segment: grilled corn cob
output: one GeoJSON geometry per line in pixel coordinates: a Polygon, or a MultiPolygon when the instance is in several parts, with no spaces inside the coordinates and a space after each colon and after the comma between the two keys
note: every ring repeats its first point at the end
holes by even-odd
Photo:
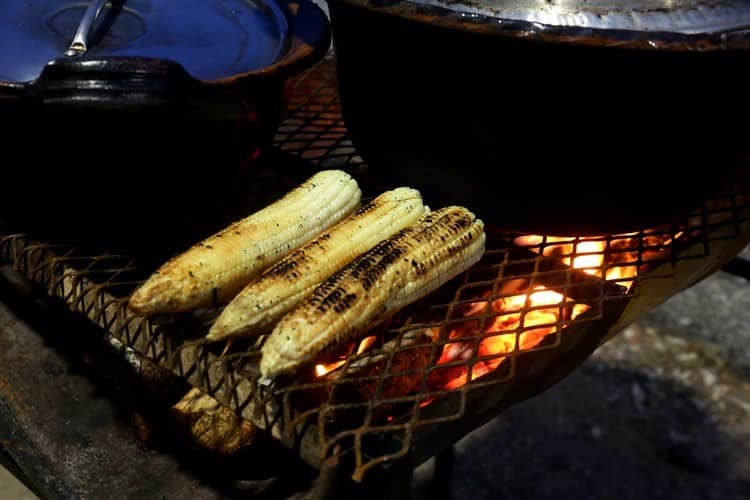
{"type": "Polygon", "coordinates": [[[261,372],[266,378],[290,372],[315,359],[316,355],[330,346],[353,339],[406,305],[423,297],[468,268],[480,259],[484,249],[485,236],[483,223],[465,208],[453,206],[430,213],[414,225],[402,230],[394,236],[382,242],[325,281],[302,303],[279,322],[262,347],[261,372]]]}
{"type": "Polygon", "coordinates": [[[235,337],[252,335],[270,327],[311,293],[325,279],[377,244],[405,227],[412,225],[426,213],[419,191],[404,186],[384,193],[359,209],[351,216],[278,262],[258,279],[246,286],[227,306],[209,331],[207,338],[212,341],[235,337]]]}
{"type": "Polygon", "coordinates": [[[129,307],[144,315],[184,312],[229,301],[250,281],[259,275],[263,270],[338,222],[354,210],[360,201],[361,193],[356,181],[349,175],[339,170],[326,170],[318,173],[274,203],[229,226],[167,262],[148,279],[130,298],[129,307]]]}

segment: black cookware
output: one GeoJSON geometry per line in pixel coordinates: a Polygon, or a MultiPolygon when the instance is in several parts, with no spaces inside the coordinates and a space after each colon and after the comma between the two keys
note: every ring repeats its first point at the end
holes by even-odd
{"type": "Polygon", "coordinates": [[[30,0],[21,2],[5,2],[0,12],[0,109],[3,159],[0,219],[21,219],[23,229],[43,225],[70,236],[72,227],[100,239],[116,234],[132,240],[174,230],[175,224],[189,225],[193,216],[206,212],[212,203],[226,195],[238,171],[247,166],[270,141],[284,113],[288,91],[295,77],[325,55],[331,43],[327,15],[310,0],[94,0],[86,1],[30,0]]]}
{"type": "Polygon", "coordinates": [[[471,207],[488,222],[502,228],[565,234],[586,234],[628,230],[678,220],[710,192],[745,155],[750,144],[746,118],[750,109],[745,73],[750,64],[750,4],[744,1],[666,0],[617,1],[613,0],[460,0],[329,0],[344,116],[356,144],[369,163],[398,182],[420,187],[431,204],[460,203],[471,207]]]}

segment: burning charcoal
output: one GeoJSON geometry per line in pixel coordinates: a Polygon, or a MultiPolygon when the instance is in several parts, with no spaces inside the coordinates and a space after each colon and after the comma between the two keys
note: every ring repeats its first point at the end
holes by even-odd
{"type": "Polygon", "coordinates": [[[319,406],[328,401],[332,387],[331,380],[337,380],[339,373],[338,369],[344,365],[350,356],[357,356],[368,350],[376,343],[378,338],[383,332],[382,325],[372,331],[373,335],[366,337],[360,341],[333,346],[312,368],[308,373],[302,375],[302,380],[312,380],[314,384],[308,384],[304,387],[290,392],[290,400],[293,407],[300,411],[305,411],[319,406]]]}
{"type": "Polygon", "coordinates": [[[401,345],[397,347],[397,340],[390,341],[384,345],[381,353],[353,362],[338,379],[340,381],[354,379],[350,382],[341,383],[335,388],[333,400],[337,401],[337,394],[344,400],[358,399],[363,400],[369,400],[377,395],[378,380],[370,380],[369,377],[378,377],[385,372],[388,358],[392,352],[396,351],[389,371],[390,375],[385,381],[379,395],[381,399],[397,397],[407,394],[419,386],[422,376],[422,368],[426,368],[431,354],[431,339],[420,332],[416,332],[411,336],[407,334],[402,340],[401,345]],[[369,378],[363,382],[358,380],[365,377],[369,378]]]}
{"type": "MultiPolygon", "coordinates": [[[[373,425],[397,416],[411,406],[411,402],[401,409],[402,404],[385,401],[406,396],[419,390],[422,383],[424,371],[429,365],[432,352],[432,339],[420,331],[412,331],[404,335],[400,342],[396,339],[386,342],[379,353],[365,356],[355,361],[343,370],[330,373],[325,377],[333,382],[329,404],[338,405],[365,403],[372,400],[384,402],[375,408],[372,418],[373,425]],[[389,369],[388,361],[392,354],[392,361],[389,369]]],[[[330,410],[329,419],[333,427],[355,425],[363,421],[366,410],[364,404],[353,408],[337,408],[330,410]]]]}
{"type": "Polygon", "coordinates": [[[647,266],[670,259],[673,244],[684,236],[684,232],[673,233],[669,227],[660,227],[641,232],[616,235],[608,237],[569,237],[530,235],[520,236],[515,239],[515,244],[545,256],[554,258],[565,264],[592,276],[603,277],[609,282],[617,283],[629,290],[639,275],[648,270],[647,266]]]}
{"type": "Polygon", "coordinates": [[[569,296],[539,284],[530,289],[528,280],[517,279],[504,282],[497,292],[497,298],[491,299],[487,296],[469,304],[460,312],[467,320],[454,324],[447,332],[447,339],[437,364],[442,365],[431,372],[428,385],[432,390],[455,389],[468,383],[471,369],[471,379],[475,380],[497,370],[499,366],[515,352],[532,350],[557,333],[561,321],[570,321],[590,309],[589,305],[575,302],[569,296]]]}

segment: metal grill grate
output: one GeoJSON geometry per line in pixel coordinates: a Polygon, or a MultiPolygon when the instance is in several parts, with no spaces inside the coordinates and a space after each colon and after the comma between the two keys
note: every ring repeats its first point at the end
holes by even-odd
{"type": "MultiPolygon", "coordinates": [[[[489,228],[486,254],[476,266],[372,331],[367,339],[327,354],[293,380],[264,386],[258,379],[259,347],[263,339],[236,342],[230,346],[206,344],[201,340],[218,311],[206,311],[159,324],[141,318],[126,309],[127,296],[148,272],[127,255],[88,254],[82,249],[39,241],[25,234],[0,233],[0,258],[92,321],[131,349],[180,375],[256,425],[267,430],[315,466],[321,466],[328,457],[352,457],[354,478],[359,479],[372,467],[406,455],[418,463],[512,404],[554,383],[583,361],[600,343],[652,306],[711,272],[740,251],[750,238],[750,175],[742,169],[727,191],[686,217],[684,224],[621,235],[576,238],[498,233],[489,228]]],[[[290,115],[276,137],[276,148],[312,162],[317,168],[344,167],[356,172],[365,193],[374,194],[380,188],[348,140],[339,109],[332,62],[329,58],[302,78],[292,96],[290,115]]],[[[288,172],[281,166],[262,171],[264,189],[283,191],[288,184],[288,172]]],[[[248,172],[248,185],[253,185],[255,172],[248,172]]]]}
{"type": "Polygon", "coordinates": [[[363,165],[363,160],[359,156],[347,135],[347,131],[341,116],[341,110],[336,86],[337,84],[333,59],[329,57],[308,72],[297,84],[289,102],[289,111],[275,138],[275,146],[282,151],[294,154],[322,168],[350,168],[363,165]]]}

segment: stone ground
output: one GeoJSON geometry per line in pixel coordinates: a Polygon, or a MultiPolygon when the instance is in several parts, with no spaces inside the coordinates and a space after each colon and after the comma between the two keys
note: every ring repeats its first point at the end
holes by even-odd
{"type": "MultiPolygon", "coordinates": [[[[517,405],[458,443],[450,496],[462,499],[750,499],[750,309],[750,282],[721,272],[670,299],[600,348],[586,363],[559,384],[527,402],[517,405]]],[[[0,467],[0,500],[35,498],[0,467]]],[[[430,461],[417,470],[413,490],[415,499],[427,498],[432,465],[430,461]]]]}

